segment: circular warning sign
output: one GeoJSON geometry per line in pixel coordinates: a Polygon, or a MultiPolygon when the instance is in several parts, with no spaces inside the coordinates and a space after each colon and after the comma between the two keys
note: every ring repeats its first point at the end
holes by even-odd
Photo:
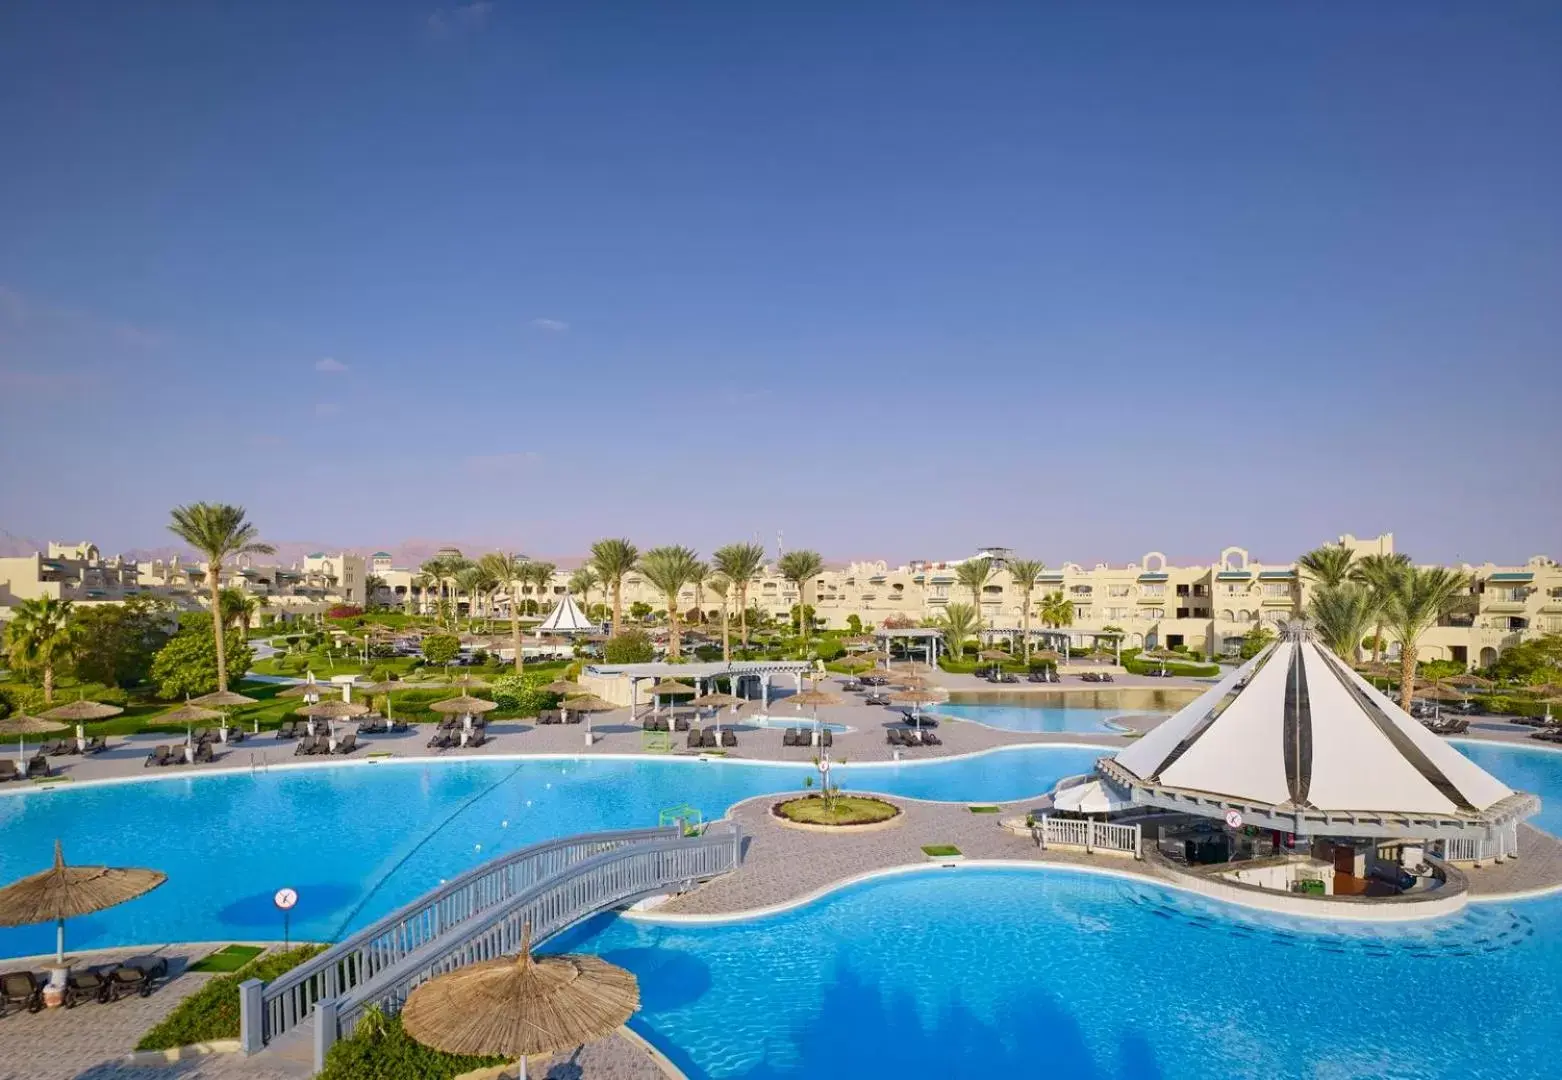
{"type": "Polygon", "coordinates": [[[1225,818],[1225,822],[1230,828],[1235,829],[1240,828],[1244,822],[1242,816],[1238,811],[1232,810],[1226,813],[1225,818]]]}
{"type": "Polygon", "coordinates": [[[275,906],[284,911],[288,910],[295,906],[298,896],[295,890],[290,888],[282,888],[275,893],[274,900],[275,906]]]}

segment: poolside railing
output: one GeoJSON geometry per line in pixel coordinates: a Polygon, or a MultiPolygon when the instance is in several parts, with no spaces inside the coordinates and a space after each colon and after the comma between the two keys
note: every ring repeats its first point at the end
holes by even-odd
{"type": "Polygon", "coordinates": [[[569,866],[554,876],[535,882],[489,912],[430,942],[339,998],[320,1002],[315,1022],[315,1063],[322,1068],[326,1051],[339,1039],[349,1037],[371,1008],[394,1014],[419,984],[459,967],[518,953],[529,929],[533,946],[593,914],[736,869],[742,858],[742,830],[734,822],[721,822],[699,836],[680,836],[621,845],[569,866]]]}
{"type": "Polygon", "coordinates": [[[459,876],[347,938],[267,984],[252,979],[241,996],[241,1042],[246,1052],[254,1052],[305,1020],[322,1000],[333,1000],[370,981],[380,973],[504,904],[537,883],[557,878],[573,866],[620,847],[677,839],[680,828],[673,826],[584,834],[535,844],[489,861],[459,876]]]}
{"type": "Polygon", "coordinates": [[[1100,851],[1126,854],[1141,858],[1141,827],[1137,824],[1122,824],[1042,815],[1036,818],[1032,831],[1041,848],[1060,847],[1081,847],[1088,853],[1100,851]]]}
{"type": "Polygon", "coordinates": [[[1482,862],[1501,857],[1505,852],[1502,845],[1480,836],[1457,836],[1434,841],[1432,851],[1448,862],[1482,862]]]}

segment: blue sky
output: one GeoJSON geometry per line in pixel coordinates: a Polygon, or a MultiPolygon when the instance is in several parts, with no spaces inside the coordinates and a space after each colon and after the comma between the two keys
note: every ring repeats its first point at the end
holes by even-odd
{"type": "Polygon", "coordinates": [[[363,546],[431,536],[568,556],[603,534],[701,547],[757,536],[838,556],[945,557],[997,542],[1053,562],[1133,559],[1150,547],[1205,561],[1230,542],[1276,561],[1342,532],[1396,531],[1401,548],[1425,558],[1515,561],[1540,551],[1562,556],[1562,63],[1562,10],[1551,4],[562,3],[15,3],[0,8],[0,223],[0,526],[22,535],[92,537],[110,548],[167,543],[167,508],[199,498],[243,503],[269,537],[363,546]]]}

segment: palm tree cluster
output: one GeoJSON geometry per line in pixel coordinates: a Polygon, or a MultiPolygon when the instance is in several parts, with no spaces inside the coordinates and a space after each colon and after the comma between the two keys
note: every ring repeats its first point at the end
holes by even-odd
{"type": "Polygon", "coordinates": [[[9,664],[19,672],[36,673],[41,676],[44,704],[52,704],[56,672],[70,661],[74,645],[73,631],[70,622],[73,606],[72,601],[48,597],[18,602],[5,631],[5,642],[9,664]]]}
{"type": "Polygon", "coordinates": [[[1322,640],[1342,659],[1359,662],[1364,636],[1373,629],[1373,662],[1381,660],[1384,630],[1391,631],[1400,644],[1400,705],[1408,711],[1414,694],[1419,639],[1467,595],[1471,581],[1464,573],[1442,567],[1415,567],[1406,555],[1368,555],[1356,560],[1354,553],[1343,545],[1329,545],[1307,553],[1298,561],[1301,569],[1316,585],[1306,612],[1322,640]]]}
{"type": "Polygon", "coordinates": [[[230,557],[245,554],[273,554],[275,547],[259,541],[259,530],[246,520],[245,508],[225,504],[196,503],[173,508],[169,530],[203,554],[207,560],[206,575],[210,596],[216,655],[218,692],[228,690],[224,633],[226,621],[223,616],[220,578],[224,561],[230,557]]]}

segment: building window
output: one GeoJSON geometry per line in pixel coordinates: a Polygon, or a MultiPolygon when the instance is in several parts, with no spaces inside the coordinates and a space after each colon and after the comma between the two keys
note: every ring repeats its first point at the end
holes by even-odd
{"type": "Polygon", "coordinates": [[[1108,596],[1112,598],[1126,598],[1130,593],[1130,588],[1125,585],[1108,586],[1108,596]]]}
{"type": "Polygon", "coordinates": [[[1140,586],[1141,595],[1151,597],[1161,597],[1165,595],[1165,586],[1160,584],[1153,584],[1140,586]]]}

